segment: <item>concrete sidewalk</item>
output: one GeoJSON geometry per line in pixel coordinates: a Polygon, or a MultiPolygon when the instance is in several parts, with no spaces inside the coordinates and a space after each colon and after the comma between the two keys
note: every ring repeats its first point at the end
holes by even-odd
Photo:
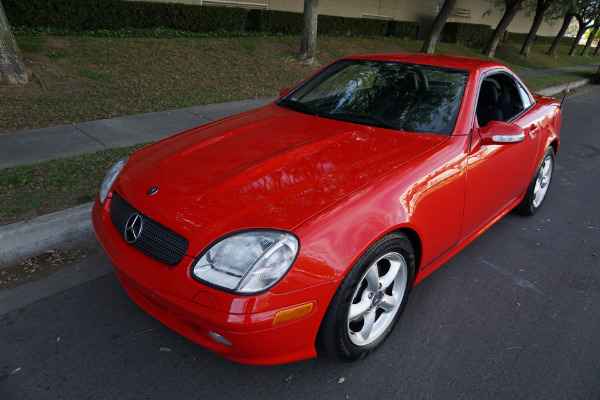
{"type": "Polygon", "coordinates": [[[562,73],[569,73],[573,71],[581,71],[593,69],[597,69],[598,65],[595,64],[591,65],[587,65],[572,67],[574,66],[556,68],[552,69],[536,70],[529,69],[517,72],[517,75],[522,79],[540,77],[545,76],[562,73]]]}
{"type": "Polygon", "coordinates": [[[96,151],[106,148],[127,146],[139,143],[159,140],[191,128],[222,118],[262,106],[276,99],[276,97],[262,99],[241,101],[194,107],[183,109],[108,119],[0,134],[0,168],[31,163],[96,151]]]}
{"type": "MultiPolygon", "coordinates": [[[[159,140],[185,130],[222,118],[262,106],[276,99],[276,97],[262,99],[232,102],[102,120],[0,134],[0,168],[31,163],[95,151],[110,147],[128,146],[143,142],[159,140]]],[[[66,243],[89,239],[93,236],[91,221],[89,217],[92,202],[80,206],[5,226],[0,226],[0,269],[13,263],[53,248],[61,247],[66,243]]],[[[548,70],[524,71],[517,73],[521,78],[541,76],[571,71],[573,67],[548,70]]],[[[537,91],[538,93],[551,96],[561,93],[567,84],[537,91]]],[[[590,83],[590,79],[571,82],[569,88],[575,88],[590,83]]],[[[598,65],[579,66],[575,70],[596,69],[598,65]]]]}

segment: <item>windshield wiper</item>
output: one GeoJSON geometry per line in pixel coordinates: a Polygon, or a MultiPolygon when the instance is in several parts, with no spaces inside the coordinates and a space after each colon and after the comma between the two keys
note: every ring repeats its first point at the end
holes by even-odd
{"type": "Polygon", "coordinates": [[[313,115],[318,115],[317,112],[308,106],[298,101],[289,99],[282,99],[278,102],[287,108],[295,110],[306,114],[313,115]]]}
{"type": "Polygon", "coordinates": [[[343,121],[356,123],[373,126],[381,127],[389,129],[398,130],[403,130],[403,128],[399,126],[393,125],[386,122],[370,116],[353,114],[347,113],[333,113],[329,114],[321,114],[322,117],[330,118],[343,121]]]}

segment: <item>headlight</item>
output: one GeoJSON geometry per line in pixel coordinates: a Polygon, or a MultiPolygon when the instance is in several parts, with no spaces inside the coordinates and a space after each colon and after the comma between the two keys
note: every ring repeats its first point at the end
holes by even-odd
{"type": "Polygon", "coordinates": [[[288,271],[292,265],[297,255],[299,247],[298,239],[292,234],[280,231],[270,230],[257,230],[255,231],[244,231],[222,239],[211,246],[194,264],[192,268],[192,275],[199,280],[227,290],[245,294],[253,294],[264,291],[276,284],[288,271]]]}
{"type": "Polygon", "coordinates": [[[107,196],[110,189],[116,178],[123,168],[127,162],[130,156],[126,156],[117,162],[109,171],[105,177],[101,185],[99,196],[101,205],[103,204],[107,196]]]}

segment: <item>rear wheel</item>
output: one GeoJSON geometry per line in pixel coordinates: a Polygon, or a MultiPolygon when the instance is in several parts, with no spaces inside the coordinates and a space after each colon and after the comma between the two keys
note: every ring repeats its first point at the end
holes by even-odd
{"type": "Polygon", "coordinates": [[[515,209],[516,212],[522,215],[529,216],[535,214],[542,204],[548,191],[554,168],[554,149],[550,146],[544,154],[541,162],[537,169],[533,179],[530,184],[524,197],[520,204],[515,209]]]}
{"type": "Polygon", "coordinates": [[[364,358],[380,347],[390,334],[399,319],[414,281],[415,267],[415,260],[413,248],[408,238],[403,233],[393,232],[380,239],[364,253],[351,269],[341,284],[333,298],[324,317],[319,333],[318,343],[320,352],[327,356],[345,361],[352,361],[364,358]]]}

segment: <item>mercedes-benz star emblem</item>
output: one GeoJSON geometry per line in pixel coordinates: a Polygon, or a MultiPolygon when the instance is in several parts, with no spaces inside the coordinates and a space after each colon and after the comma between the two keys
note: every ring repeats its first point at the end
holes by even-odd
{"type": "Polygon", "coordinates": [[[146,195],[152,195],[158,192],[159,188],[157,187],[153,187],[149,189],[148,189],[146,193],[148,194],[146,195]]]}
{"type": "Polygon", "coordinates": [[[129,218],[126,223],[124,232],[124,236],[127,242],[134,243],[140,236],[142,232],[143,228],[143,220],[142,216],[138,213],[133,213],[129,218]]]}

